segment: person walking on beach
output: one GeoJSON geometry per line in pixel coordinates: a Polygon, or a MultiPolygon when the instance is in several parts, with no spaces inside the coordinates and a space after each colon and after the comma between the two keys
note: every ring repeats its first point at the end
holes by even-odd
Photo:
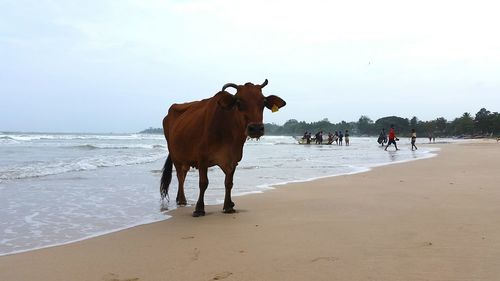
{"type": "Polygon", "coordinates": [[[350,143],[348,142],[350,141],[349,138],[349,134],[348,130],[345,130],[344,139],[345,137],[345,142],[346,146],[349,146],[350,143]]]}
{"type": "Polygon", "coordinates": [[[323,140],[323,131],[320,131],[316,133],[315,136],[315,143],[318,144],[322,144],[323,140]]]}
{"type": "Polygon", "coordinates": [[[310,144],[311,140],[311,133],[307,131],[304,133],[304,137],[303,135],[302,140],[305,140],[307,144],[310,144]]]}
{"type": "Polygon", "coordinates": [[[342,146],[343,144],[343,139],[344,135],[343,135],[342,131],[339,131],[339,141],[338,145],[342,146]]]}
{"type": "Polygon", "coordinates": [[[328,134],[328,143],[326,144],[330,145],[332,144],[334,140],[333,139],[333,135],[330,131],[328,134]]]}
{"type": "Polygon", "coordinates": [[[416,138],[416,133],[415,129],[412,129],[411,134],[411,138],[412,152],[415,148],[416,151],[418,149],[416,145],[415,146],[416,138]]]}
{"type": "Polygon", "coordinates": [[[385,151],[387,151],[387,149],[391,144],[395,144],[394,145],[396,149],[396,150],[400,150],[397,147],[396,140],[400,140],[396,137],[395,133],[394,126],[395,125],[391,124],[389,132],[389,140],[386,147],[385,146],[385,151]]]}
{"type": "Polygon", "coordinates": [[[385,128],[383,128],[382,131],[381,131],[379,136],[377,142],[383,147],[387,141],[387,137],[385,132],[385,128]]]}

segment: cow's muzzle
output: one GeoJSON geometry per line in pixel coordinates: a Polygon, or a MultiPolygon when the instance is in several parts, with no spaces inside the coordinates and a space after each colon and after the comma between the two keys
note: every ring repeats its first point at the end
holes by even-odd
{"type": "Polygon", "coordinates": [[[262,123],[250,123],[247,127],[247,135],[252,138],[258,138],[264,135],[264,124],[262,123]]]}

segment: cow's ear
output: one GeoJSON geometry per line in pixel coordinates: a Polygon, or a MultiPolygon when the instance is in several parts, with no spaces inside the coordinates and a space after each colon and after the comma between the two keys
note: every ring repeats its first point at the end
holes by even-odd
{"type": "Polygon", "coordinates": [[[219,93],[220,97],[218,101],[218,105],[225,109],[230,109],[234,107],[236,103],[237,99],[235,96],[227,92],[223,91],[222,91],[219,93]]]}
{"type": "Polygon", "coordinates": [[[274,112],[278,111],[278,109],[285,106],[286,104],[286,102],[282,99],[280,97],[273,95],[271,95],[265,98],[265,106],[269,109],[274,112]]]}

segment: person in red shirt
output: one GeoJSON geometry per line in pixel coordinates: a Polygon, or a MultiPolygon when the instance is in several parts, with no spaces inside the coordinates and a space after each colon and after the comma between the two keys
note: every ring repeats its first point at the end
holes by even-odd
{"type": "Polygon", "coordinates": [[[396,137],[394,129],[394,125],[391,124],[389,132],[389,140],[386,147],[385,146],[385,151],[393,143],[396,149],[396,150],[400,150],[397,147],[396,140],[400,140],[396,137]]]}

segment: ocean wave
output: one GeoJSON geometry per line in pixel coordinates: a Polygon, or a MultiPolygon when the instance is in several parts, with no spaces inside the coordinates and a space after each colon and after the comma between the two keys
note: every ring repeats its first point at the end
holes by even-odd
{"type": "Polygon", "coordinates": [[[101,135],[97,134],[35,134],[10,134],[6,134],[0,135],[0,139],[9,139],[19,141],[23,141],[30,142],[28,141],[47,140],[163,140],[165,136],[161,135],[134,134],[126,134],[120,135],[116,134],[105,134],[101,135]]]}
{"type": "Polygon", "coordinates": [[[298,144],[296,142],[292,143],[288,142],[277,142],[272,145],[294,145],[298,144]]]}
{"type": "Polygon", "coordinates": [[[11,137],[7,136],[0,136],[0,144],[16,144],[20,142],[11,137]]]}
{"type": "Polygon", "coordinates": [[[94,145],[86,144],[83,145],[69,146],[62,147],[68,149],[72,149],[77,148],[75,149],[90,150],[98,149],[100,148],[94,145]]]}
{"type": "Polygon", "coordinates": [[[99,169],[100,168],[122,166],[144,164],[153,162],[161,159],[166,156],[162,153],[153,153],[139,156],[123,155],[117,155],[105,157],[103,156],[97,156],[66,161],[52,162],[40,161],[22,165],[17,165],[0,171],[0,181],[42,177],[66,173],[99,169]]]}
{"type": "Polygon", "coordinates": [[[116,145],[114,144],[83,144],[81,145],[67,146],[63,146],[60,148],[69,149],[94,150],[99,149],[115,149],[119,150],[128,149],[163,149],[167,147],[165,145],[161,145],[139,144],[129,144],[125,145],[121,144],[116,145]]]}
{"type": "Polygon", "coordinates": [[[239,166],[238,169],[247,170],[251,170],[258,169],[261,167],[256,165],[251,165],[249,166],[239,166]]]}
{"type": "Polygon", "coordinates": [[[54,139],[54,137],[47,135],[26,135],[22,134],[24,135],[4,135],[0,137],[0,139],[6,139],[18,141],[24,141],[22,142],[37,140],[43,140],[54,139]]]}

